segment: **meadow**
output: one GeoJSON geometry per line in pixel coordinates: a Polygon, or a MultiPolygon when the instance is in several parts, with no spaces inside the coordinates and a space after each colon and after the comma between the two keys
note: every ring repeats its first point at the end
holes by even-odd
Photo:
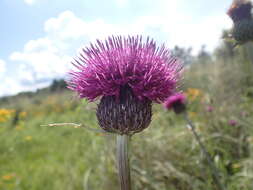
{"type": "MultiPolygon", "coordinates": [[[[114,190],[119,189],[115,157],[115,136],[99,132],[96,116],[96,107],[98,102],[90,103],[85,100],[78,99],[74,93],[64,88],[61,82],[55,81],[51,86],[33,93],[22,93],[16,96],[0,98],[0,190],[114,190]],[[43,126],[51,123],[74,123],[86,125],[84,127],[61,126],[57,127],[43,126]]],[[[228,190],[235,190],[242,189],[249,190],[253,189],[253,161],[252,157],[253,145],[253,53],[253,45],[249,43],[233,49],[229,42],[223,42],[213,54],[207,53],[203,48],[197,56],[193,56],[185,49],[177,47],[172,51],[186,62],[184,79],[180,88],[188,96],[188,112],[196,127],[216,166],[220,171],[220,179],[226,186],[228,190]]],[[[212,190],[216,189],[210,169],[204,156],[182,117],[167,111],[160,105],[154,103],[152,121],[150,127],[132,137],[131,142],[130,158],[133,184],[134,189],[143,190],[212,190]]]]}

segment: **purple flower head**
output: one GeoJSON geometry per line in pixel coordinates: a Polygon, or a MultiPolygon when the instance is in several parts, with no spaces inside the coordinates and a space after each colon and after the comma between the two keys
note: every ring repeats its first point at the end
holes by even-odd
{"type": "Polygon", "coordinates": [[[214,108],[213,107],[209,105],[209,106],[206,107],[206,111],[209,112],[213,112],[214,108]]]}
{"type": "Polygon", "coordinates": [[[172,95],[167,98],[164,103],[164,107],[169,110],[172,109],[178,114],[179,113],[183,113],[181,112],[185,111],[186,107],[185,108],[186,100],[186,96],[182,93],[176,93],[172,95]]]}
{"type": "Polygon", "coordinates": [[[182,65],[178,59],[172,56],[169,50],[163,45],[160,47],[157,46],[154,40],[147,38],[146,42],[143,42],[142,36],[130,37],[113,36],[102,42],[97,40],[96,44],[90,44],[90,47],[82,49],[82,51],[73,64],[76,67],[77,71],[70,71],[70,79],[68,82],[68,87],[78,93],[81,98],[86,98],[91,101],[93,101],[100,97],[109,96],[114,96],[119,97],[121,88],[126,86],[130,87],[134,95],[141,100],[146,99],[159,103],[164,101],[175,89],[181,73],[182,65]]]}
{"type": "Polygon", "coordinates": [[[237,22],[242,20],[245,19],[249,20],[252,19],[251,8],[252,10],[252,2],[249,0],[234,0],[232,4],[227,12],[227,13],[233,21],[233,22],[237,22]]]}
{"type": "Polygon", "coordinates": [[[97,108],[97,116],[100,127],[108,132],[130,135],[141,131],[148,127],[151,121],[152,113],[152,101],[159,103],[165,100],[167,96],[174,92],[181,74],[182,65],[180,61],[171,55],[164,45],[158,48],[154,41],[147,38],[146,42],[143,41],[141,36],[131,37],[126,38],[119,36],[115,37],[113,36],[102,42],[98,40],[96,44],[91,44],[89,48],[83,49],[78,59],[76,59],[74,64],[77,70],[70,72],[71,79],[68,82],[68,87],[78,93],[81,98],[86,98],[91,101],[101,98],[100,102],[97,108]]]}
{"type": "Polygon", "coordinates": [[[233,120],[229,120],[228,123],[230,126],[236,126],[238,124],[237,121],[233,120]]]}

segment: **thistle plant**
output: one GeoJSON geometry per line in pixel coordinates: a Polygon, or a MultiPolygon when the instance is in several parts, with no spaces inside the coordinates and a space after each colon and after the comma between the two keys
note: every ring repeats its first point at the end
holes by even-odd
{"type": "Polygon", "coordinates": [[[245,43],[249,41],[253,41],[253,19],[251,9],[252,11],[252,2],[248,0],[234,0],[227,13],[232,20],[233,22],[233,27],[231,33],[231,37],[236,41],[236,45],[245,43]]]}
{"type": "Polygon", "coordinates": [[[90,44],[90,47],[84,48],[80,53],[73,63],[76,69],[70,72],[70,78],[68,81],[68,87],[78,93],[79,97],[88,99],[90,101],[100,100],[97,109],[97,117],[99,125],[105,132],[116,134],[117,138],[116,144],[117,154],[118,170],[121,188],[123,190],[131,190],[131,185],[130,168],[128,154],[129,139],[134,134],[142,131],[150,125],[152,114],[152,102],[161,103],[169,96],[174,93],[181,75],[182,65],[178,59],[172,56],[169,50],[163,45],[158,47],[155,41],[148,38],[144,42],[141,36],[130,37],[112,36],[103,42],[98,40],[95,44],[90,44]]]}
{"type": "Polygon", "coordinates": [[[195,139],[199,145],[201,150],[203,153],[207,161],[212,172],[212,176],[214,181],[216,185],[219,190],[225,190],[225,186],[221,183],[220,178],[220,173],[213,162],[211,157],[205,146],[201,140],[201,139],[196,130],[195,127],[194,123],[190,120],[187,112],[187,108],[186,103],[187,105],[186,97],[184,94],[179,92],[172,95],[167,98],[164,103],[164,107],[169,110],[173,110],[176,114],[182,114],[187,123],[187,127],[191,130],[195,139]]]}

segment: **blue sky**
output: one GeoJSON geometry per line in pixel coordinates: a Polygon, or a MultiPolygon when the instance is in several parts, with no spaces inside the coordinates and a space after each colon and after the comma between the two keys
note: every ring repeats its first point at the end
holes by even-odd
{"type": "Polygon", "coordinates": [[[34,90],[41,87],[47,86],[53,78],[57,78],[64,77],[66,73],[71,67],[70,61],[76,56],[79,49],[97,38],[103,39],[112,34],[131,35],[141,34],[145,36],[150,36],[159,42],[165,42],[168,47],[172,48],[176,45],[184,47],[193,47],[196,53],[203,44],[207,45],[207,50],[211,51],[218,45],[222,29],[230,28],[232,23],[226,14],[226,11],[232,0],[124,0],[77,0],[73,1],[65,0],[0,0],[0,22],[1,26],[0,45],[0,80],[2,81],[0,87],[0,96],[18,93],[21,91],[34,90]]]}

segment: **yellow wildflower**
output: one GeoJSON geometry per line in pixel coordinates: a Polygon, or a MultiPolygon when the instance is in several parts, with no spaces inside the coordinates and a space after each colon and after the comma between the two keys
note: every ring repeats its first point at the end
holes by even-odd
{"type": "Polygon", "coordinates": [[[0,110],[0,122],[6,122],[11,116],[14,111],[15,110],[1,109],[0,110]]]}
{"type": "Polygon", "coordinates": [[[13,174],[8,174],[10,175],[6,175],[2,176],[2,179],[7,181],[12,179],[14,176],[13,174]]]}
{"type": "Polygon", "coordinates": [[[186,94],[189,99],[189,100],[193,101],[198,97],[202,95],[202,93],[199,89],[193,88],[188,88],[186,92],[186,94]]]}
{"type": "Polygon", "coordinates": [[[25,118],[27,116],[27,112],[23,111],[24,112],[20,112],[19,116],[22,118],[25,118]]]}
{"type": "Polygon", "coordinates": [[[190,119],[191,118],[192,118],[196,116],[198,114],[195,112],[189,112],[190,119]]]}
{"type": "Polygon", "coordinates": [[[27,136],[26,135],[25,140],[28,141],[32,140],[32,136],[27,136]]]}
{"type": "Polygon", "coordinates": [[[97,133],[96,136],[106,136],[106,134],[102,133],[97,133]]]}
{"type": "Polygon", "coordinates": [[[0,123],[6,122],[8,120],[6,118],[2,117],[0,117],[0,123]]]}

